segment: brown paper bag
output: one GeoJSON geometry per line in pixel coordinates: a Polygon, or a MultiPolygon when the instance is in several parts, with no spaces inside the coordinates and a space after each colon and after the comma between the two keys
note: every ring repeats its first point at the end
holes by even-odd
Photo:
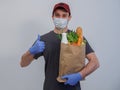
{"type": "Polygon", "coordinates": [[[59,67],[59,76],[57,77],[57,81],[61,82],[65,82],[66,80],[67,79],[62,79],[61,76],[68,74],[70,74],[80,72],[80,71],[85,65],[85,44],[80,46],[75,46],[62,43],[61,44],[60,56],[59,67]]]}

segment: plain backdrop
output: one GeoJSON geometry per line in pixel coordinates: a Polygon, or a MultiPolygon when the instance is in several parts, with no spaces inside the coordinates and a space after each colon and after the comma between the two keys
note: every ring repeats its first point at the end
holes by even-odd
{"type": "Polygon", "coordinates": [[[87,39],[97,55],[99,59],[100,64],[100,68],[98,69],[93,73],[87,77],[85,81],[81,81],[81,84],[82,90],[120,90],[120,57],[119,59],[120,53],[120,39],[120,0],[0,0],[0,90],[43,90],[44,74],[44,62],[45,64],[43,57],[41,57],[37,60],[33,61],[29,66],[25,68],[21,68],[19,64],[22,54],[26,52],[31,46],[36,39],[38,34],[42,35],[48,32],[54,28],[54,25],[51,17],[53,8],[54,5],[59,2],[65,2],[69,4],[71,9],[72,17],[71,21],[69,23],[69,28],[75,30],[80,25],[83,29],[84,35],[87,39]]]}

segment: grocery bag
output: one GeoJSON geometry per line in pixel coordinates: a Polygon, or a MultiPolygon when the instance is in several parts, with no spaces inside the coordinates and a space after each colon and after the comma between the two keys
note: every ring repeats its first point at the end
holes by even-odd
{"type": "Polygon", "coordinates": [[[60,55],[59,66],[59,74],[57,78],[57,81],[60,82],[66,82],[66,79],[62,79],[61,77],[68,74],[71,74],[79,72],[84,68],[85,64],[85,44],[79,45],[81,46],[76,46],[68,44],[61,43],[60,55]]]}

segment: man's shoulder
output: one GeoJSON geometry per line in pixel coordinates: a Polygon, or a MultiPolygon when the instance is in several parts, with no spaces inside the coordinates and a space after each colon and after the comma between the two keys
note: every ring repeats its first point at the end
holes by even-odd
{"type": "Polygon", "coordinates": [[[41,39],[45,39],[51,37],[53,35],[53,31],[50,31],[46,33],[42,35],[41,34],[41,39]]]}
{"type": "Polygon", "coordinates": [[[53,32],[54,31],[50,31],[42,35],[40,36],[43,37],[44,37],[52,34],[53,32]]]}

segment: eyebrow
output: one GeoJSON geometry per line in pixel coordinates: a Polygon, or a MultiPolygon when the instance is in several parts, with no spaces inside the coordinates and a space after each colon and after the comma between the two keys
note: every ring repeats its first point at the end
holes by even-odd
{"type": "MultiPolygon", "coordinates": [[[[65,14],[61,14],[63,15],[67,15],[67,13],[63,13],[65,14]]],[[[58,14],[60,13],[56,13],[54,14],[58,14]]]]}

